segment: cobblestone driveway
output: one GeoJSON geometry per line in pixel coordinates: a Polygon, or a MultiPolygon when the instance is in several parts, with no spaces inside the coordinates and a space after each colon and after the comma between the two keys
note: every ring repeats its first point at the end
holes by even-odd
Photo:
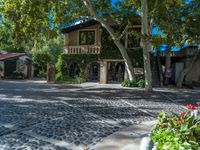
{"type": "Polygon", "coordinates": [[[0,81],[0,150],[70,150],[82,150],[84,144],[89,144],[90,148],[98,142],[109,135],[123,128],[133,124],[138,124],[143,121],[155,119],[159,111],[164,110],[168,112],[181,112],[184,108],[180,106],[183,104],[199,100],[199,92],[195,91],[185,91],[157,92],[147,93],[143,91],[128,90],[120,89],[122,90],[105,88],[84,88],[50,85],[42,83],[38,83],[31,81],[0,81]],[[171,102],[176,100],[177,104],[171,102]]]}

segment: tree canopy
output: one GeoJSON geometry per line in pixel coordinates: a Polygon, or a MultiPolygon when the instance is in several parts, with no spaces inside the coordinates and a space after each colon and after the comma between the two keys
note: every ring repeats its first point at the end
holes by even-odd
{"type": "MultiPolygon", "coordinates": [[[[199,24],[200,20],[199,13],[200,4],[199,0],[192,0],[188,1],[182,0],[123,0],[125,1],[117,0],[113,1],[109,0],[33,0],[5,0],[0,2],[1,9],[0,10],[7,19],[12,22],[13,38],[19,42],[33,37],[35,48],[40,41],[41,34],[49,39],[56,36],[61,28],[72,25],[76,21],[88,19],[93,19],[99,21],[103,27],[107,30],[121,53],[125,63],[129,77],[132,81],[134,77],[132,64],[124,46],[120,40],[125,33],[129,31],[128,28],[132,25],[140,23],[141,19],[143,19],[141,24],[143,24],[145,20],[145,26],[142,28],[146,30],[140,34],[133,33],[141,38],[146,50],[152,50],[152,46],[158,46],[163,43],[166,43],[171,46],[183,46],[185,42],[192,43],[199,43],[199,24]],[[152,36],[152,29],[154,25],[162,31],[162,34],[152,36]],[[113,25],[118,26],[118,28],[113,28],[113,25]],[[144,17],[144,12],[146,16],[144,17]]],[[[147,72],[151,72],[149,68],[147,72]]],[[[147,65],[150,62],[146,62],[147,65]]]]}
{"type": "MultiPolygon", "coordinates": [[[[27,0],[6,0],[1,2],[1,11],[5,17],[10,19],[13,22],[12,27],[15,32],[13,32],[13,38],[19,41],[24,38],[25,39],[33,37],[37,39],[41,33],[45,35],[50,38],[56,36],[59,29],[70,25],[77,20],[91,18],[96,18],[92,16],[84,4],[84,0],[66,0],[62,1],[58,0],[33,0],[35,1],[27,0]]],[[[198,0],[193,0],[186,4],[185,0],[148,0],[148,6],[149,14],[148,18],[149,22],[151,22],[163,31],[162,37],[160,35],[151,39],[153,43],[160,42],[158,43],[164,42],[161,39],[168,43],[172,43],[174,45],[182,45],[186,40],[190,42],[199,42],[199,31],[200,13],[199,11],[200,5],[198,0]],[[168,38],[169,34],[171,38],[168,38]]],[[[112,0],[92,0],[91,2],[96,11],[99,16],[104,16],[115,23],[127,25],[128,23],[133,24],[138,21],[141,17],[134,17],[140,15],[141,11],[140,1],[130,0],[116,0],[114,4],[112,0]]],[[[122,28],[122,32],[124,28],[122,28]]]]}

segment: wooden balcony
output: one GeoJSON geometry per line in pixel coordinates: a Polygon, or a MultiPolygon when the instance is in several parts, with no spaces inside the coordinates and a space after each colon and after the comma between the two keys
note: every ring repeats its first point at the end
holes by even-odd
{"type": "Polygon", "coordinates": [[[94,46],[65,46],[65,53],[70,54],[99,54],[101,50],[101,47],[100,46],[96,46],[92,45],[94,46]]]}

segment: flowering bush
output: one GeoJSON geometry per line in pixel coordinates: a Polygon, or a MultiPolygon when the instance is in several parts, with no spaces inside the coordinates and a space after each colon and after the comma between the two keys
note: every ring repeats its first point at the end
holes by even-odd
{"type": "Polygon", "coordinates": [[[194,105],[190,104],[186,105],[186,106],[188,110],[187,112],[181,112],[179,115],[175,114],[168,116],[163,112],[160,113],[158,118],[158,122],[155,129],[152,132],[151,137],[157,148],[157,150],[200,150],[200,113],[198,113],[200,106],[200,102],[198,102],[194,105]]]}

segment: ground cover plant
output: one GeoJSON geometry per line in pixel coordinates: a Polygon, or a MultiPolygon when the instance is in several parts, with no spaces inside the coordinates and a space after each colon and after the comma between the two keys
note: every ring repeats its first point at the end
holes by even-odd
{"type": "Polygon", "coordinates": [[[200,150],[200,102],[196,102],[196,104],[195,105],[191,104],[186,105],[187,109],[189,109],[185,112],[181,112],[178,116],[177,114],[172,114],[171,116],[167,116],[165,112],[160,113],[158,118],[158,122],[155,128],[152,132],[151,137],[157,148],[157,150],[200,150]]]}

